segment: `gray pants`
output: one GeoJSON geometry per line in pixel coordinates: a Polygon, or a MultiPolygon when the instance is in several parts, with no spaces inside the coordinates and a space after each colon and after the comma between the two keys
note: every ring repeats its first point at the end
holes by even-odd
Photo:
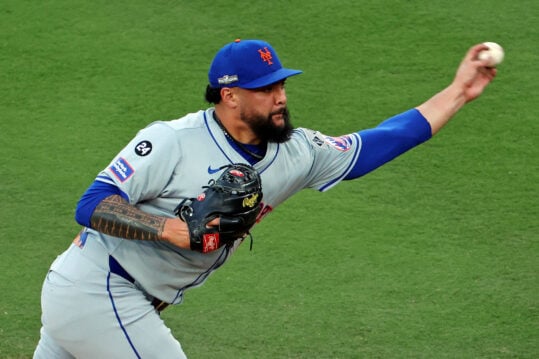
{"type": "Polygon", "coordinates": [[[108,255],[103,248],[96,248],[95,244],[90,244],[88,248],[82,249],[74,245],[56,259],[47,275],[43,285],[41,302],[42,306],[42,319],[41,338],[35,351],[34,358],[42,359],[67,358],[186,358],[180,344],[174,337],[144,293],[132,283],[118,275],[111,273],[108,267],[108,255]],[[103,250],[102,255],[98,252],[103,250]]]}

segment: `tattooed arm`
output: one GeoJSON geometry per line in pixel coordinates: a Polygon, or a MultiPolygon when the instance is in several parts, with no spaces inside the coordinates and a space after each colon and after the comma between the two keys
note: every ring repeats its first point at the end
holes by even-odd
{"type": "Polygon", "coordinates": [[[91,228],[106,234],[132,240],[162,240],[167,241],[179,247],[189,249],[190,247],[189,234],[186,224],[178,218],[169,218],[146,213],[131,205],[123,198],[119,195],[112,195],[107,197],[99,203],[93,212],[90,219],[91,228]]]}

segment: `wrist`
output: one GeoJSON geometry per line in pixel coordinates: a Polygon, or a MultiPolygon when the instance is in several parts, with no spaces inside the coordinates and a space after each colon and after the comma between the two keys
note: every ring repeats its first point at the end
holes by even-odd
{"type": "Polygon", "coordinates": [[[178,247],[186,249],[190,249],[190,244],[189,231],[186,224],[178,218],[167,218],[165,222],[162,234],[161,239],[170,243],[178,247]]]}

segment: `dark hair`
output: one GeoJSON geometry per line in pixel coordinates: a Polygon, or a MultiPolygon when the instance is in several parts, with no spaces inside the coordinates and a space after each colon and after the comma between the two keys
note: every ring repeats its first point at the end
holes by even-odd
{"type": "Polygon", "coordinates": [[[214,88],[209,85],[207,85],[205,95],[205,99],[208,103],[213,104],[218,104],[221,100],[220,88],[214,88]]]}

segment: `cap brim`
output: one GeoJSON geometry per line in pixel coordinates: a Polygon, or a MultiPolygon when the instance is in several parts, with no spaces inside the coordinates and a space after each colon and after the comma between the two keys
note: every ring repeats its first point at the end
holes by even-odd
{"type": "Polygon", "coordinates": [[[281,81],[289,77],[303,73],[301,70],[297,70],[282,68],[278,70],[267,75],[245,84],[238,86],[241,88],[250,89],[254,89],[264,87],[281,81]]]}

